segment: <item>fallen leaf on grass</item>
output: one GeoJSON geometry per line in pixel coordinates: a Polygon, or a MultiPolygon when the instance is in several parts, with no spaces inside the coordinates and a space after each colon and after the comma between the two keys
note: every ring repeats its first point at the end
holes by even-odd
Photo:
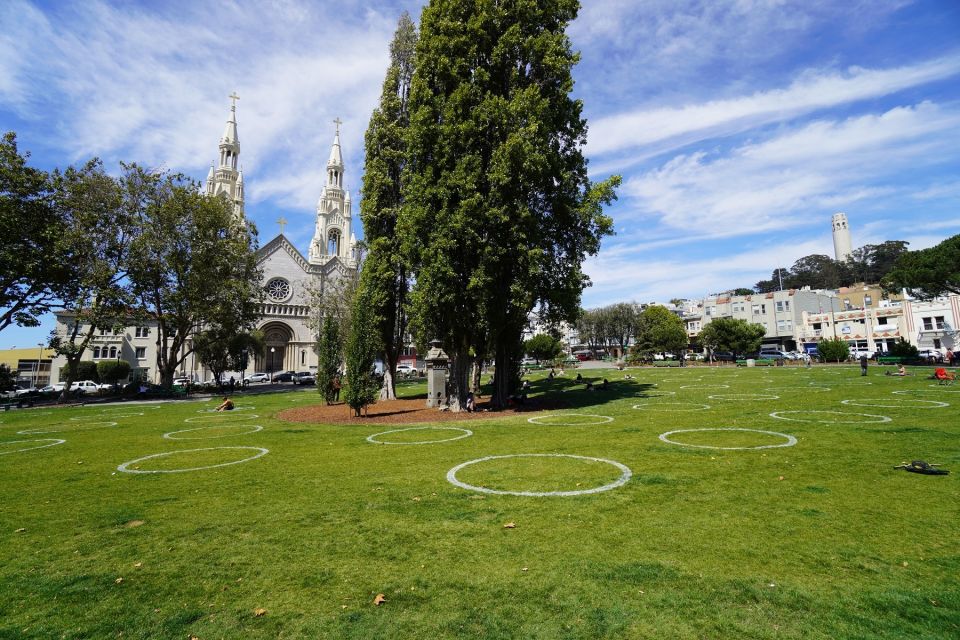
{"type": "Polygon", "coordinates": [[[784,481],[785,477],[781,475],[781,476],[778,477],[778,480],[782,481],[783,479],[784,481]]]}
{"type": "Polygon", "coordinates": [[[189,637],[189,640],[198,640],[200,639],[196,636],[191,634],[189,637]]]}
{"type": "Polygon", "coordinates": [[[19,528],[15,530],[15,533],[19,533],[24,532],[27,530],[24,528],[19,528]]]}
{"type": "Polygon", "coordinates": [[[516,527],[515,523],[511,522],[509,522],[505,524],[504,523],[503,528],[508,529],[512,529],[516,528],[516,527]]]}
{"type": "Polygon", "coordinates": [[[121,577],[118,577],[115,581],[116,584],[120,584],[125,580],[121,577]]]}
{"type": "Polygon", "coordinates": [[[139,568],[142,567],[143,563],[142,562],[138,562],[133,565],[135,568],[139,568]]]}
{"type": "Polygon", "coordinates": [[[127,528],[131,528],[138,527],[146,523],[144,522],[146,521],[134,519],[136,520],[131,520],[122,525],[127,528]]]}
{"type": "Polygon", "coordinates": [[[254,616],[256,617],[260,617],[264,616],[267,612],[267,610],[263,608],[256,608],[254,611],[254,616]]]}
{"type": "Polygon", "coordinates": [[[379,606],[387,601],[386,600],[384,593],[380,593],[378,594],[377,594],[373,601],[374,606],[379,606]]]}
{"type": "Polygon", "coordinates": [[[523,572],[527,572],[528,571],[528,567],[524,567],[520,570],[523,572]]]}
{"type": "Polygon", "coordinates": [[[419,501],[422,499],[418,496],[416,496],[411,499],[414,501],[420,502],[419,501]]]}

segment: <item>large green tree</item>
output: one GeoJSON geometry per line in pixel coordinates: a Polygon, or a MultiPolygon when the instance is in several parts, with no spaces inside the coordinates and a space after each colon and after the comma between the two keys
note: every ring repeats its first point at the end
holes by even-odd
{"type": "Polygon", "coordinates": [[[551,361],[559,357],[563,354],[563,349],[560,341],[548,334],[537,334],[524,342],[524,350],[527,355],[535,359],[538,363],[544,361],[551,361]]]}
{"type": "Polygon", "coordinates": [[[110,330],[127,325],[137,315],[130,312],[132,298],[127,279],[127,269],[133,229],[135,203],[124,198],[124,191],[118,181],[105,173],[100,162],[94,158],[79,169],[71,167],[62,172],[56,171],[52,178],[54,189],[53,205],[61,222],[57,254],[69,268],[72,279],[60,287],[58,305],[70,319],[63,332],[52,332],[50,344],[57,354],[66,358],[66,374],[63,380],[65,391],[77,378],[77,365],[92,343],[98,330],[110,330]]]}
{"type": "Polygon", "coordinates": [[[931,248],[907,252],[899,256],[891,270],[882,281],[883,286],[887,291],[896,292],[905,289],[912,295],[921,299],[929,299],[947,294],[960,294],[960,235],[956,235],[931,248]]]}
{"type": "Polygon", "coordinates": [[[134,165],[127,168],[126,190],[139,204],[137,208],[136,234],[131,247],[129,278],[143,313],[157,322],[157,363],[162,385],[169,388],[179,366],[192,351],[191,335],[202,328],[230,327],[239,330],[249,329],[258,315],[262,298],[261,273],[255,262],[256,231],[253,226],[235,218],[232,205],[224,196],[209,196],[201,193],[196,184],[180,175],[149,173],[134,165]]]}
{"type": "Polygon", "coordinates": [[[837,362],[846,361],[849,356],[849,345],[843,338],[827,338],[818,342],[817,349],[821,361],[826,362],[837,362]]]}
{"type": "Polygon", "coordinates": [[[675,313],[660,305],[651,305],[639,313],[636,346],[638,353],[643,354],[670,352],[681,352],[687,348],[689,341],[683,322],[675,313]]]}
{"type": "Polygon", "coordinates": [[[405,255],[415,270],[416,283],[411,293],[411,322],[421,344],[439,336],[451,358],[451,386],[455,403],[466,396],[472,349],[483,335],[492,352],[498,373],[492,399],[494,406],[505,405],[516,384],[522,332],[535,305],[548,318],[575,318],[587,278],[581,269],[584,257],[598,251],[601,237],[612,231],[612,222],[601,209],[612,200],[619,177],[594,185],[588,178],[582,149],[587,137],[581,102],[570,97],[573,86],[571,70],[577,60],[565,31],[580,6],[575,0],[542,3],[532,0],[504,3],[465,3],[454,0],[433,0],[423,11],[410,99],[410,120],[404,188],[405,198],[400,228],[405,255]]]}
{"type": "Polygon", "coordinates": [[[711,351],[731,351],[735,356],[758,350],[766,331],[763,325],[755,323],[749,323],[745,320],[727,317],[721,317],[713,320],[704,326],[699,335],[700,343],[711,351]]]}
{"type": "Polygon", "coordinates": [[[340,334],[340,325],[332,316],[328,316],[323,319],[316,346],[316,350],[318,357],[318,367],[316,377],[316,382],[318,390],[325,403],[329,404],[333,403],[335,396],[335,386],[343,360],[343,344],[340,334]]]}
{"type": "Polygon", "coordinates": [[[70,282],[69,267],[59,254],[58,240],[63,227],[53,204],[53,189],[49,175],[45,172],[28,166],[29,153],[19,153],[15,133],[7,132],[0,141],[0,331],[14,324],[21,326],[39,326],[38,317],[51,310],[59,299],[60,288],[70,282]]]}
{"type": "Polygon", "coordinates": [[[198,359],[211,370],[218,387],[222,385],[222,375],[226,370],[243,371],[251,355],[263,356],[265,351],[264,335],[259,331],[246,331],[230,325],[221,325],[208,328],[195,333],[192,340],[192,348],[198,359]]]}
{"type": "MultiPolygon", "coordinates": [[[[398,218],[403,203],[402,176],[406,162],[406,134],[409,121],[409,94],[414,68],[414,55],[417,39],[416,28],[408,13],[403,12],[390,47],[391,62],[384,81],[379,105],[373,112],[365,136],[365,160],[360,214],[369,251],[365,260],[359,286],[368,305],[367,321],[380,338],[384,371],[381,399],[396,399],[394,373],[404,344],[407,326],[405,309],[410,277],[408,266],[400,251],[400,240],[396,231],[398,218]]],[[[354,325],[351,331],[360,330],[354,325]]]]}

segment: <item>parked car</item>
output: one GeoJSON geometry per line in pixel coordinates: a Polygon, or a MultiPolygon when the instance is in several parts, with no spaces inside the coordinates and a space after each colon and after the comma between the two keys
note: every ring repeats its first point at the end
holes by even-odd
{"type": "Polygon", "coordinates": [[[184,386],[192,382],[189,377],[180,377],[173,380],[173,385],[184,386]]]}
{"type": "Polygon", "coordinates": [[[291,371],[285,371],[273,375],[273,382],[288,382],[292,381],[297,372],[291,371]]]}
{"type": "Polygon", "coordinates": [[[736,359],[733,353],[724,351],[713,352],[713,360],[720,362],[732,362],[736,359]]]}
{"type": "Polygon", "coordinates": [[[926,349],[918,351],[918,357],[924,360],[931,362],[941,362],[943,359],[943,354],[939,350],[935,349],[926,349]]]}
{"type": "Polygon", "coordinates": [[[295,374],[292,379],[292,382],[297,385],[316,385],[316,378],[314,373],[310,371],[302,371],[295,374]]]}
{"type": "Polygon", "coordinates": [[[397,364],[396,374],[398,378],[405,377],[416,377],[418,374],[416,368],[409,364],[397,364]]]}
{"type": "Polygon", "coordinates": [[[869,359],[873,359],[875,356],[875,352],[868,349],[858,349],[852,348],[849,352],[850,358],[854,360],[858,360],[863,354],[869,359]]]}
{"type": "Polygon", "coordinates": [[[91,380],[85,380],[72,383],[70,389],[71,393],[76,391],[85,394],[91,393],[94,394],[98,393],[100,389],[99,384],[91,380]]]}
{"type": "Polygon", "coordinates": [[[270,381],[270,376],[266,373],[259,372],[251,374],[244,378],[244,382],[251,383],[260,382],[265,383],[270,381]]]}

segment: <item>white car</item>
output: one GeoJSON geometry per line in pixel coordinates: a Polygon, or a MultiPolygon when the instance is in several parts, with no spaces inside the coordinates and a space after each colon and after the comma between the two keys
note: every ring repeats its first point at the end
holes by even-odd
{"type": "Polygon", "coordinates": [[[269,382],[270,378],[269,374],[263,373],[253,373],[245,378],[244,381],[249,383],[260,382],[269,382]]]}
{"type": "Polygon", "coordinates": [[[72,383],[70,390],[72,392],[78,391],[82,393],[97,393],[100,389],[98,384],[91,380],[85,380],[72,383]]]}
{"type": "Polygon", "coordinates": [[[943,354],[939,350],[935,349],[927,349],[921,350],[918,353],[919,358],[932,362],[941,362],[943,359],[943,354]]]}
{"type": "Polygon", "coordinates": [[[418,375],[416,368],[409,364],[399,364],[396,369],[396,373],[397,377],[414,377],[418,375]]]}
{"type": "Polygon", "coordinates": [[[869,359],[873,359],[876,353],[867,349],[850,349],[849,354],[851,359],[855,360],[859,360],[860,357],[864,355],[869,359]]]}

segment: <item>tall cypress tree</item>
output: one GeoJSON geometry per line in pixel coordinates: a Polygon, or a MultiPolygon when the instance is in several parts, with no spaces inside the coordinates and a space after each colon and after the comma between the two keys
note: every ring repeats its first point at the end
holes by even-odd
{"type": "Polygon", "coordinates": [[[502,406],[514,390],[524,328],[530,312],[538,305],[547,317],[573,319],[579,308],[580,295],[588,280],[580,267],[585,256],[597,252],[601,237],[612,231],[612,222],[601,209],[613,199],[619,176],[597,184],[589,181],[582,149],[587,137],[581,102],[570,97],[573,84],[571,70],[577,59],[564,30],[580,8],[575,0],[460,3],[456,0],[434,0],[423,10],[416,68],[411,88],[408,160],[404,178],[404,205],[400,228],[405,253],[416,273],[411,296],[411,322],[420,340],[440,336],[450,354],[452,391],[459,398],[466,396],[471,347],[494,354],[498,373],[493,403],[502,406]]]}
{"type": "Polygon", "coordinates": [[[409,274],[400,252],[400,245],[396,232],[397,218],[403,201],[401,179],[406,157],[405,135],[409,120],[408,104],[417,36],[415,25],[405,11],[400,18],[390,49],[391,63],[385,78],[379,106],[373,113],[365,136],[365,162],[360,213],[369,250],[362,271],[359,297],[367,301],[366,320],[374,324],[379,339],[384,366],[384,376],[380,399],[396,399],[394,374],[406,333],[405,305],[409,284],[409,274]]]}

